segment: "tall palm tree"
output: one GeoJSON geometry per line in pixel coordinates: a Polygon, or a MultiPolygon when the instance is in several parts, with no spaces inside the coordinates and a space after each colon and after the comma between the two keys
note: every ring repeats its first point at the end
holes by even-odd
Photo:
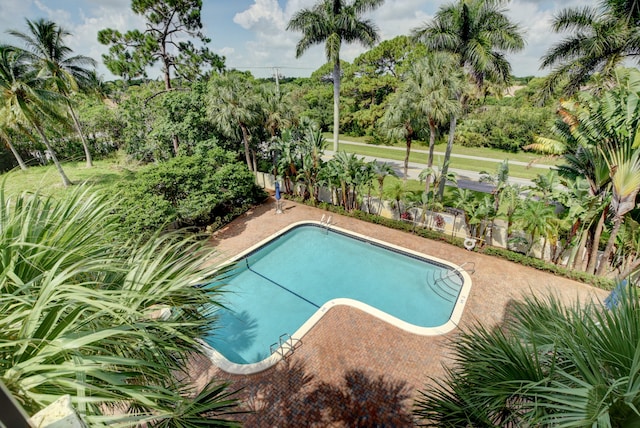
{"type": "Polygon", "coordinates": [[[208,111],[213,123],[226,135],[233,138],[238,138],[242,140],[247,166],[251,172],[255,170],[252,160],[250,142],[251,137],[250,129],[261,117],[262,112],[260,103],[255,94],[254,84],[250,78],[238,72],[229,72],[222,75],[214,75],[209,83],[208,100],[208,111]]]}
{"type": "Polygon", "coordinates": [[[320,0],[311,8],[297,11],[288,23],[287,30],[301,31],[303,35],[296,47],[296,57],[300,57],[307,49],[314,45],[324,43],[327,60],[333,65],[334,105],[334,122],[333,126],[334,152],[338,152],[339,126],[339,104],[341,75],[340,64],[340,50],[343,42],[350,43],[357,42],[371,48],[379,39],[378,30],[373,21],[360,17],[365,13],[381,6],[385,0],[320,0]]]}
{"type": "Polygon", "coordinates": [[[29,34],[10,29],[8,33],[20,39],[24,44],[28,52],[27,61],[37,70],[40,77],[46,80],[49,87],[62,95],[84,149],[87,167],[93,167],[92,159],[88,144],[77,116],[72,106],[70,96],[92,80],[92,70],[96,64],[95,60],[86,56],[78,55],[72,56],[72,50],[64,43],[64,39],[72,34],[52,22],[44,19],[34,21],[26,20],[29,34]]]}
{"type": "MultiPolygon", "coordinates": [[[[433,160],[437,127],[449,121],[453,115],[459,115],[461,111],[461,106],[457,97],[460,92],[463,79],[462,70],[456,66],[456,60],[455,56],[442,52],[436,52],[429,55],[423,60],[415,64],[410,71],[407,81],[408,90],[414,91],[420,95],[418,107],[427,117],[429,129],[429,152],[427,165],[428,169],[433,166],[433,160]]],[[[428,177],[425,184],[426,192],[429,192],[430,182],[428,177]]]]}
{"type": "MultiPolygon", "coordinates": [[[[459,58],[459,66],[467,72],[478,89],[482,90],[485,80],[506,85],[510,79],[511,67],[505,56],[506,53],[516,52],[524,48],[524,41],[519,27],[508,19],[503,6],[509,0],[458,0],[457,2],[442,6],[436,13],[432,21],[413,31],[413,37],[426,44],[427,48],[457,54],[459,58]]],[[[451,115],[448,142],[443,167],[446,176],[458,115],[451,115]]],[[[465,104],[465,93],[461,90],[457,96],[465,104]]],[[[440,199],[444,192],[444,184],[439,190],[440,199]]]]}
{"type": "Polygon", "coordinates": [[[0,45],[0,110],[4,110],[10,124],[16,126],[22,126],[26,124],[34,128],[41,138],[62,179],[63,184],[66,188],[72,184],[66,175],[44,131],[44,124],[46,120],[62,122],[66,121],[57,110],[57,106],[62,102],[62,96],[57,93],[43,87],[43,82],[29,66],[27,59],[28,54],[23,50],[10,46],[0,45]]]}
{"type": "Polygon", "coordinates": [[[118,203],[110,197],[93,195],[79,188],[61,200],[25,194],[6,198],[4,189],[0,188],[0,305],[0,342],[2,346],[0,377],[14,396],[31,415],[63,395],[69,394],[74,406],[90,426],[116,425],[126,427],[153,426],[237,426],[227,419],[238,401],[230,395],[227,384],[213,381],[200,392],[190,388],[186,364],[191,354],[202,352],[197,338],[211,333],[221,292],[218,286],[196,287],[212,277],[213,268],[205,266],[206,248],[192,240],[173,233],[143,241],[123,239],[119,224],[118,203]]]}
{"type": "Polygon", "coordinates": [[[559,86],[565,93],[572,94],[579,90],[596,72],[608,78],[612,77],[614,69],[626,59],[632,58],[638,61],[640,53],[640,38],[638,34],[638,25],[640,25],[640,3],[635,0],[600,0],[597,6],[589,6],[563,9],[554,17],[552,29],[556,32],[570,31],[571,35],[551,47],[542,58],[542,67],[553,69],[544,81],[543,96],[548,96],[559,86]]]}

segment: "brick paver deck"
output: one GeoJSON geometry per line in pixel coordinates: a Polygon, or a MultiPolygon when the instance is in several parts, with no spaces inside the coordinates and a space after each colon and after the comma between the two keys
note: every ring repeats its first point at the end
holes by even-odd
{"type": "MultiPolygon", "coordinates": [[[[324,426],[384,426],[395,427],[412,426],[410,413],[413,400],[431,377],[442,376],[442,364],[447,363],[449,355],[446,344],[457,336],[457,329],[445,335],[428,337],[411,334],[351,307],[338,306],[329,310],[321,320],[302,340],[302,346],[286,361],[258,374],[242,376],[225,373],[203,358],[193,362],[192,373],[200,384],[212,378],[230,380],[236,388],[244,388],[240,393],[246,408],[255,412],[238,417],[249,427],[324,426]]],[[[530,293],[542,295],[554,293],[565,301],[601,299],[608,293],[589,286],[499,259],[468,251],[449,245],[332,213],[334,225],[455,263],[475,262],[476,271],[472,276],[472,287],[460,324],[461,328],[469,327],[476,321],[490,328],[502,322],[510,302],[530,293]]],[[[270,200],[215,233],[210,242],[218,249],[220,260],[227,259],[270,236],[289,224],[304,220],[320,220],[324,211],[287,201],[283,214],[275,214],[274,201],[270,200]]]]}

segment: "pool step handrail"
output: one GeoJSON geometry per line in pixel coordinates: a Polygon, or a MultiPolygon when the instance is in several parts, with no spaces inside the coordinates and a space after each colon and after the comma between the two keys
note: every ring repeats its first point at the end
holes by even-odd
{"type": "Polygon", "coordinates": [[[302,344],[302,340],[291,337],[288,333],[285,333],[280,336],[278,341],[270,345],[270,354],[278,353],[283,359],[285,359],[294,353],[297,348],[302,344]]]}
{"type": "Polygon", "coordinates": [[[470,275],[474,274],[475,272],[475,262],[472,262],[468,261],[463,263],[459,266],[459,270],[461,270],[465,271],[470,275]],[[470,270],[469,268],[465,268],[465,266],[470,266],[470,270]]]}

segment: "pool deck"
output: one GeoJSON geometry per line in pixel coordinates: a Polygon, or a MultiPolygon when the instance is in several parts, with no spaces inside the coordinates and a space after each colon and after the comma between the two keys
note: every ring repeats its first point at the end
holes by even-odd
{"type": "MultiPolygon", "coordinates": [[[[246,409],[254,413],[237,416],[248,427],[323,426],[354,426],[359,417],[368,417],[368,425],[401,427],[412,426],[411,413],[412,400],[431,377],[440,377],[443,373],[442,364],[449,362],[450,354],[446,345],[456,338],[458,329],[441,336],[421,336],[409,333],[352,307],[338,306],[329,310],[302,340],[297,350],[284,361],[260,373],[249,375],[231,375],[213,366],[207,358],[195,358],[191,365],[190,372],[197,384],[202,385],[212,378],[231,381],[234,388],[243,388],[239,395],[246,409]]],[[[503,260],[468,251],[451,245],[332,213],[332,223],[342,228],[461,265],[465,262],[475,262],[471,291],[460,323],[462,330],[477,322],[488,328],[499,325],[508,313],[510,303],[532,293],[543,295],[554,294],[566,302],[605,298],[608,292],[503,260]]],[[[217,250],[216,262],[227,260],[293,223],[308,220],[319,221],[325,211],[288,201],[284,204],[284,214],[275,214],[275,200],[270,199],[213,234],[210,242],[217,250]]]]}

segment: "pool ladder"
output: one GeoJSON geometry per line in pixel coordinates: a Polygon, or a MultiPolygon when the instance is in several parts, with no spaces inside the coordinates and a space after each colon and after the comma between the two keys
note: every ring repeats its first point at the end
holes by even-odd
{"type": "Polygon", "coordinates": [[[283,359],[285,359],[294,353],[297,348],[302,345],[301,340],[292,337],[287,333],[280,336],[278,341],[270,345],[270,354],[278,353],[283,359]]]}
{"type": "Polygon", "coordinates": [[[331,224],[332,220],[332,216],[330,214],[325,220],[325,214],[323,214],[321,219],[320,221],[321,225],[325,227],[325,229],[327,232],[328,234],[328,229],[331,224]]]}
{"type": "Polygon", "coordinates": [[[445,273],[441,272],[440,277],[435,279],[435,272],[432,279],[427,276],[427,282],[431,288],[437,295],[446,300],[452,302],[456,300],[459,292],[462,287],[463,282],[459,275],[459,271],[464,271],[471,275],[475,272],[475,262],[465,262],[455,270],[450,270],[445,273]]]}

